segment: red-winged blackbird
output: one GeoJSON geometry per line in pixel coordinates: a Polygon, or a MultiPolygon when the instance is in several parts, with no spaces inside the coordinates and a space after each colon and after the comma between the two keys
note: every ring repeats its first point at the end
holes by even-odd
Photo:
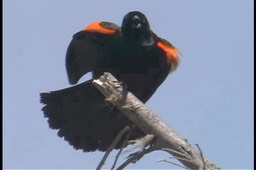
{"type": "MultiPolygon", "coordinates": [[[[83,75],[89,72],[93,72],[93,79],[96,79],[105,72],[110,72],[127,86],[128,90],[144,103],[150,98],[162,82],[164,81],[168,74],[176,69],[179,63],[179,53],[177,49],[167,41],[157,36],[150,28],[149,23],[145,15],[138,11],[134,11],[128,13],[124,18],[121,27],[109,22],[97,22],[93,23],[83,30],[75,34],[67,50],[66,57],[66,65],[68,77],[71,84],[76,84],[83,75]]],[[[119,131],[130,122],[114,107],[104,101],[104,97],[92,84],[92,79],[78,85],[62,90],[45,93],[41,93],[41,102],[46,105],[43,108],[44,115],[48,118],[49,126],[54,129],[59,129],[58,135],[66,140],[77,149],[81,149],[86,152],[98,150],[105,151],[111,143],[119,131]]],[[[130,139],[135,139],[146,135],[143,131],[138,128],[133,131],[130,139]]],[[[115,148],[120,148],[122,141],[115,148]]]]}

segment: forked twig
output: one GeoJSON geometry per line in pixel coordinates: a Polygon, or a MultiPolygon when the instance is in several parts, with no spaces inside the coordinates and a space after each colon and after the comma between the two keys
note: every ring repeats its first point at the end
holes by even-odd
{"type": "Polygon", "coordinates": [[[154,146],[149,147],[151,148],[145,149],[142,151],[137,152],[131,155],[130,154],[130,158],[126,160],[123,164],[118,167],[117,170],[120,170],[125,168],[128,164],[137,162],[137,161],[145,155],[158,149],[160,148],[156,147],[153,145],[154,146]]]}
{"type": "Polygon", "coordinates": [[[100,170],[105,162],[107,158],[110,153],[115,147],[121,139],[124,134],[131,129],[130,128],[129,126],[125,126],[117,135],[111,144],[108,148],[106,152],[100,162],[96,169],[96,170],[100,170]]]}
{"type": "Polygon", "coordinates": [[[116,156],[115,160],[111,168],[111,170],[113,170],[114,169],[118,159],[121,153],[124,148],[128,143],[128,141],[133,131],[133,129],[135,126],[133,123],[132,127],[129,132],[126,136],[123,143],[122,144],[122,145],[117,155],[116,156]]]}

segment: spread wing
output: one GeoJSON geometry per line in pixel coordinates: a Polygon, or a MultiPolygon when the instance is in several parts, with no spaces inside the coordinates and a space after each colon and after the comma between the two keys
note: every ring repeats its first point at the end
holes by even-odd
{"type": "MultiPolygon", "coordinates": [[[[41,101],[44,105],[43,110],[44,114],[48,119],[49,126],[54,129],[58,129],[58,135],[62,137],[77,149],[81,149],[86,152],[98,150],[105,151],[112,142],[117,134],[129,121],[115,108],[105,103],[104,97],[92,84],[90,79],[89,81],[64,89],[47,93],[40,93],[41,101]]],[[[120,39],[120,28],[112,23],[104,22],[95,22],[83,30],[75,34],[67,49],[66,60],[66,68],[70,84],[76,84],[81,77],[88,72],[93,71],[101,64],[97,63],[106,55],[111,56],[114,50],[113,45],[120,39]]],[[[140,130],[138,129],[133,131],[130,139],[134,139],[146,135],[140,130]]],[[[123,141],[120,141],[116,148],[120,148],[123,141]]]]}
{"type": "MultiPolygon", "coordinates": [[[[102,151],[106,151],[116,136],[118,132],[122,129],[127,125],[129,121],[118,111],[118,109],[105,103],[104,97],[92,84],[90,79],[89,81],[64,89],[47,93],[40,93],[41,103],[45,105],[42,110],[44,112],[44,116],[48,118],[49,127],[53,129],[58,129],[58,134],[60,137],[64,137],[65,140],[76,149],[81,149],[86,152],[98,150],[102,151]]],[[[130,139],[136,139],[145,135],[146,134],[137,128],[133,132],[130,139]]],[[[117,149],[120,148],[123,141],[123,138],[115,148],[117,149]]]]}
{"type": "Polygon", "coordinates": [[[81,77],[85,74],[89,72],[94,70],[97,66],[97,60],[104,55],[104,50],[116,40],[119,38],[120,32],[120,28],[116,25],[112,23],[106,22],[96,22],[93,23],[83,30],[75,34],[73,38],[68,47],[66,55],[66,66],[68,77],[70,84],[76,84],[81,77]]]}

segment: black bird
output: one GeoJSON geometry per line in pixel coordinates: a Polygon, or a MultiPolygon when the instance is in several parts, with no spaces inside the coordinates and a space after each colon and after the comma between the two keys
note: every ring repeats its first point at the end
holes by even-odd
{"type": "MultiPolygon", "coordinates": [[[[105,72],[110,72],[119,80],[125,83],[128,90],[144,103],[151,97],[156,90],[166,78],[168,74],[176,69],[179,63],[179,53],[177,49],[167,41],[157,36],[151,29],[148,21],[143,13],[136,11],[127,13],[124,18],[121,27],[109,22],[95,22],[73,36],[66,53],[66,68],[70,84],[76,84],[82,76],[89,72],[92,72],[92,79],[96,79],[105,72]]],[[[115,107],[110,105],[104,101],[104,97],[92,84],[92,80],[90,80],[66,89],[40,94],[41,98],[41,102],[45,105],[42,109],[45,117],[47,117],[50,128],[58,129],[58,135],[62,137],[77,149],[81,149],[86,152],[98,150],[105,151],[112,142],[119,131],[130,122],[115,107]]],[[[129,139],[135,139],[146,135],[142,130],[136,128],[129,139]]],[[[116,149],[121,148],[122,140],[116,145],[116,149]]]]}

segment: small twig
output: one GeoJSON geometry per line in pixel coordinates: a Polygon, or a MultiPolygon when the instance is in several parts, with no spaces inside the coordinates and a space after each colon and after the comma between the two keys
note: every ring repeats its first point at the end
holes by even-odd
{"type": "Polygon", "coordinates": [[[173,152],[181,156],[186,156],[186,155],[182,153],[172,149],[168,148],[162,148],[161,150],[168,152],[173,152]]]}
{"type": "Polygon", "coordinates": [[[170,158],[173,158],[179,160],[181,160],[189,162],[194,163],[193,161],[188,159],[176,156],[172,157],[168,157],[170,158]]]}
{"type": "Polygon", "coordinates": [[[200,153],[201,158],[203,163],[203,169],[206,170],[206,166],[203,154],[201,149],[198,144],[195,144],[197,147],[200,153]]]}
{"type": "Polygon", "coordinates": [[[184,158],[184,154],[183,154],[172,149],[166,148],[162,148],[162,150],[167,151],[169,154],[169,152],[173,152],[183,157],[175,156],[173,157],[177,159],[179,160],[183,160],[188,162],[195,163],[194,161],[186,158],[184,158]]]}
{"type": "Polygon", "coordinates": [[[139,159],[145,155],[158,149],[158,147],[152,146],[150,148],[146,149],[142,150],[144,151],[134,153],[132,156],[121,165],[116,169],[119,170],[123,169],[130,163],[134,163],[139,160],[139,159]]]}
{"type": "Polygon", "coordinates": [[[187,167],[177,164],[177,163],[166,160],[159,160],[156,162],[165,162],[170,163],[179,167],[186,169],[189,169],[187,167]]]}
{"type": "Polygon", "coordinates": [[[100,170],[103,165],[105,162],[107,158],[110,153],[115,147],[119,141],[120,141],[122,137],[126,132],[130,130],[130,127],[129,126],[125,126],[117,135],[111,144],[108,148],[102,159],[96,169],[96,170],[100,170]]]}
{"type": "Polygon", "coordinates": [[[132,140],[129,141],[130,144],[134,144],[135,146],[134,150],[135,149],[139,147],[144,148],[142,149],[146,148],[149,144],[153,142],[154,139],[155,141],[155,136],[150,134],[147,134],[147,135],[138,139],[132,140]]]}
{"type": "Polygon", "coordinates": [[[129,132],[126,136],[123,143],[122,144],[122,145],[117,155],[116,156],[115,160],[111,168],[111,170],[113,170],[114,169],[120,155],[124,148],[127,144],[130,137],[133,131],[133,129],[135,126],[133,123],[132,127],[129,132]]]}

